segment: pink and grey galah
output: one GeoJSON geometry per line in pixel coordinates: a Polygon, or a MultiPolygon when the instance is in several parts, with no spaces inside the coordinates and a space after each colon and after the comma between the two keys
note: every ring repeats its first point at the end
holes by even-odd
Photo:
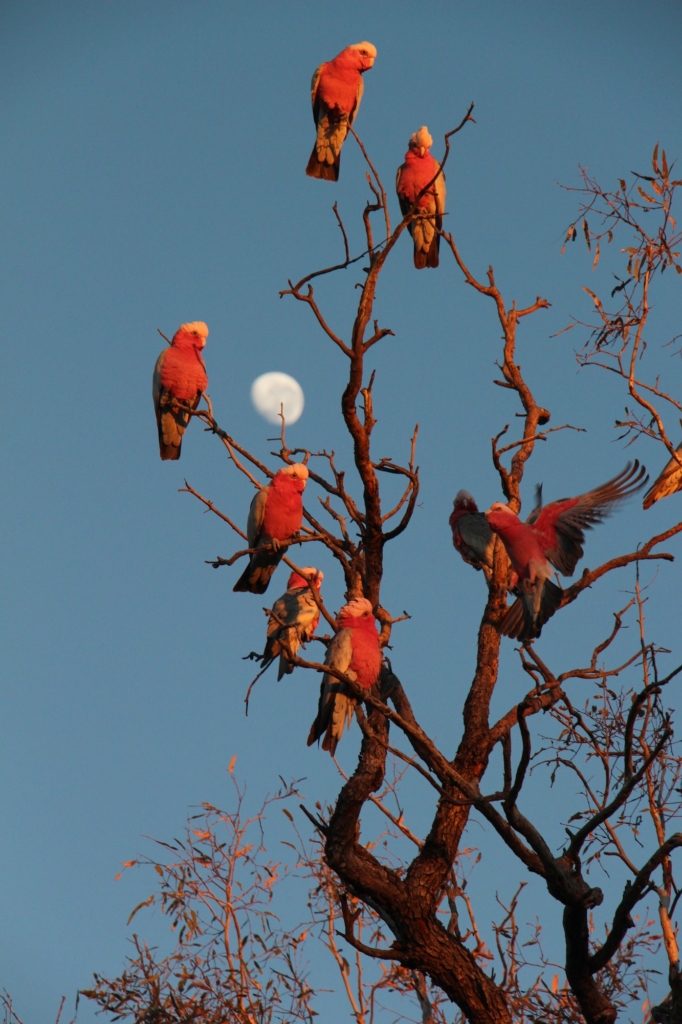
{"type": "MultiPolygon", "coordinates": [[[[327,650],[324,664],[340,672],[369,692],[377,681],[381,670],[382,658],[371,602],[364,598],[357,598],[347,603],[340,611],[337,617],[339,628],[327,650]]],[[[350,724],[358,699],[351,693],[347,684],[330,674],[324,674],[322,682],[317,716],[311,727],[307,742],[309,746],[323,737],[322,748],[334,756],[336,748],[346,726],[350,724]]]]}
{"type": "Polygon", "coordinates": [[[319,623],[320,613],[310,586],[319,594],[324,573],[313,567],[303,567],[299,572],[293,571],[289,578],[286,591],[273,605],[267,628],[267,639],[261,667],[266,668],[279,656],[278,680],[282,679],[283,675],[293,672],[294,667],[288,659],[287,651],[295,656],[300,645],[309,642],[313,637],[319,623]]]}
{"type": "Polygon", "coordinates": [[[483,569],[487,577],[492,569],[493,552],[495,541],[495,536],[484,513],[479,511],[476,502],[469,492],[462,489],[456,495],[449,521],[452,532],[454,546],[464,561],[479,570],[483,569]]]}
{"type": "Polygon", "coordinates": [[[205,323],[196,321],[182,324],[173,336],[170,346],[160,353],[154,369],[152,392],[158,430],[160,456],[162,460],[176,460],[180,458],[182,439],[190,419],[190,414],[179,406],[187,406],[194,410],[208,385],[208,380],[202,354],[209,331],[205,323]]]}
{"type": "Polygon", "coordinates": [[[677,492],[682,490],[682,443],[676,450],[679,460],[672,456],[659,476],[644,496],[643,503],[643,509],[649,509],[656,502],[677,492]]]}
{"type": "Polygon", "coordinates": [[[271,578],[285,551],[285,547],[300,530],[302,522],[302,496],[309,474],[306,466],[296,462],[279,470],[268,485],[260,489],[251,502],[247,525],[247,535],[249,547],[258,549],[251,556],[247,567],[233,589],[237,592],[265,593],[271,578]]]}
{"type": "Polygon", "coordinates": [[[551,580],[555,569],[569,578],[583,554],[584,531],[603,521],[616,506],[643,488],[648,480],[645,468],[635,461],[614,478],[603,485],[578,497],[561,499],[542,507],[540,487],[538,503],[524,524],[506,504],[495,502],[486,514],[489,525],[502,541],[510,560],[520,596],[506,612],[499,627],[501,634],[524,641],[539,637],[543,626],[561,605],[564,591],[551,580]]]}
{"type": "Polygon", "coordinates": [[[341,148],[358,112],[364,88],[362,75],[373,66],[378,51],[371,43],[364,41],[347,47],[331,61],[321,64],[314,73],[311,86],[312,109],[317,132],[316,140],[306,170],[308,176],[325,180],[338,181],[341,148]]]}
{"type": "Polygon", "coordinates": [[[429,153],[433,140],[426,126],[422,126],[410,139],[404,163],[398,170],[396,180],[396,189],[403,217],[410,213],[421,192],[429,186],[419,199],[415,218],[407,225],[414,244],[414,265],[417,269],[434,268],[439,265],[440,234],[446,199],[446,186],[444,173],[439,171],[439,162],[429,153]]]}

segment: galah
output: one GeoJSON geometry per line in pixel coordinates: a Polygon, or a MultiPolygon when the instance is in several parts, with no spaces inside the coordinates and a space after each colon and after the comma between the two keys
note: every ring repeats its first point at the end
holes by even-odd
{"type": "Polygon", "coordinates": [[[525,641],[539,637],[543,626],[561,605],[564,590],[551,581],[555,569],[565,576],[572,576],[577,563],[583,555],[584,531],[603,521],[616,505],[633,495],[646,484],[645,468],[635,461],[609,482],[578,497],[561,499],[542,507],[541,499],[524,524],[506,504],[495,502],[485,515],[490,527],[502,540],[516,575],[520,596],[504,615],[500,628],[501,634],[525,641]]]}
{"type": "MultiPolygon", "coordinates": [[[[371,603],[366,598],[358,598],[347,603],[340,611],[337,617],[339,629],[327,649],[325,664],[343,673],[369,692],[377,680],[381,669],[382,656],[371,603]]],[[[307,742],[309,746],[323,737],[322,748],[334,756],[336,748],[346,726],[350,724],[357,701],[344,682],[329,674],[324,674],[322,682],[317,716],[311,727],[307,742]]]]}
{"type": "Polygon", "coordinates": [[[204,322],[189,322],[181,325],[172,338],[171,345],[160,353],[154,369],[152,393],[158,428],[160,454],[161,460],[176,460],[180,458],[182,439],[190,419],[189,413],[179,407],[179,403],[195,409],[208,385],[206,370],[201,353],[205,345],[209,330],[204,322]]]}
{"type": "Polygon", "coordinates": [[[449,521],[452,532],[453,543],[463,560],[479,571],[483,568],[487,576],[492,567],[495,538],[485,514],[479,511],[476,502],[469,492],[462,489],[456,495],[449,521]]]}
{"type": "Polygon", "coordinates": [[[267,641],[261,664],[261,668],[267,668],[279,654],[278,682],[286,674],[293,672],[294,667],[287,658],[284,645],[295,655],[301,643],[308,643],[314,635],[319,622],[320,615],[318,606],[311,591],[310,583],[319,594],[324,573],[313,567],[303,567],[300,573],[295,571],[290,574],[286,592],[274,603],[267,629],[267,641]]]}
{"type": "Polygon", "coordinates": [[[341,150],[349,129],[358,112],[364,89],[362,75],[373,66],[378,51],[371,43],[364,41],[347,47],[331,61],[321,64],[314,73],[311,85],[312,108],[317,131],[317,137],[306,170],[307,176],[338,182],[341,150]]]}
{"type": "MultiPolygon", "coordinates": [[[[649,490],[645,494],[643,501],[643,508],[648,509],[659,500],[682,490],[682,464],[672,457],[649,490]]],[[[682,461],[682,443],[676,450],[682,461]]]]}
{"type": "Polygon", "coordinates": [[[446,192],[445,175],[439,172],[439,162],[429,153],[433,140],[426,126],[422,126],[410,139],[405,161],[398,170],[396,180],[396,189],[403,217],[409,213],[422,190],[431,185],[419,200],[417,210],[418,216],[407,225],[414,242],[414,266],[418,269],[429,267],[434,268],[439,265],[440,230],[445,209],[446,192]]]}
{"type": "Polygon", "coordinates": [[[308,468],[303,464],[295,463],[279,470],[268,485],[260,489],[251,502],[247,525],[247,535],[249,547],[259,549],[252,554],[247,567],[232,590],[239,592],[264,593],[276,568],[284,554],[282,547],[300,531],[302,520],[302,495],[308,476],[308,468]]]}

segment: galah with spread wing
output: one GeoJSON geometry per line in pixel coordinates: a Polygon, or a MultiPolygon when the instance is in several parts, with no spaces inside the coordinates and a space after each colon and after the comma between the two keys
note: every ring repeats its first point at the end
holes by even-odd
{"type": "Polygon", "coordinates": [[[414,266],[418,269],[438,267],[439,261],[440,231],[445,210],[446,192],[445,177],[443,173],[438,174],[439,162],[429,153],[433,140],[425,125],[410,137],[405,161],[398,170],[396,180],[396,189],[403,217],[409,213],[422,190],[432,183],[426,192],[421,196],[417,209],[418,217],[409,223],[408,228],[414,242],[414,266]]]}
{"type": "Polygon", "coordinates": [[[294,667],[287,658],[283,644],[286,644],[290,652],[295,655],[301,643],[308,643],[314,635],[319,622],[320,614],[318,606],[311,591],[310,583],[319,594],[324,573],[313,567],[303,567],[300,573],[295,571],[290,574],[286,592],[274,603],[267,629],[267,641],[261,664],[261,668],[267,668],[279,654],[278,682],[284,674],[292,674],[294,667]]]}
{"type": "MultiPolygon", "coordinates": [[[[659,500],[682,490],[682,464],[672,457],[649,490],[645,494],[643,501],[643,508],[648,509],[659,500]]],[[[676,450],[682,461],[682,443],[676,450]]]]}
{"type": "MultiPolygon", "coordinates": [[[[340,611],[337,617],[339,629],[327,649],[325,664],[343,673],[369,692],[377,680],[381,669],[382,656],[371,603],[366,598],[358,598],[347,603],[340,611]]],[[[317,716],[311,727],[307,742],[309,746],[323,737],[322,748],[334,756],[336,748],[346,726],[350,724],[357,701],[344,682],[329,674],[324,674],[322,682],[317,716]]]]}
{"type": "Polygon", "coordinates": [[[646,469],[636,461],[609,482],[579,497],[562,499],[542,507],[541,499],[524,524],[506,504],[495,502],[486,514],[491,529],[501,538],[518,579],[517,584],[520,596],[504,615],[500,628],[501,634],[525,641],[539,637],[543,626],[561,605],[564,591],[551,580],[555,569],[569,578],[583,554],[584,531],[603,521],[619,503],[632,496],[647,483],[646,469]]]}
{"type": "Polygon", "coordinates": [[[314,73],[311,86],[312,109],[317,131],[317,137],[306,170],[307,176],[336,182],[339,178],[340,154],[349,128],[353,123],[359,109],[364,87],[362,75],[373,66],[378,51],[371,43],[364,41],[347,47],[331,61],[321,64],[314,73]]]}
{"type": "Polygon", "coordinates": [[[476,502],[470,493],[462,489],[456,495],[449,521],[452,532],[453,543],[463,560],[479,571],[483,568],[487,575],[492,568],[495,536],[484,513],[479,511],[476,502]]]}
{"type": "Polygon", "coordinates": [[[265,593],[271,578],[285,551],[282,547],[300,531],[302,520],[302,496],[308,477],[308,469],[304,464],[296,463],[280,469],[268,485],[260,489],[251,502],[247,525],[248,548],[264,549],[255,551],[251,556],[247,567],[233,589],[237,592],[265,593]]]}
{"type": "Polygon", "coordinates": [[[202,354],[209,331],[204,322],[190,322],[181,325],[172,338],[171,345],[160,353],[154,369],[152,393],[158,428],[160,454],[161,460],[176,460],[180,458],[182,439],[190,419],[189,413],[179,407],[179,403],[195,409],[208,385],[208,380],[202,354]]]}

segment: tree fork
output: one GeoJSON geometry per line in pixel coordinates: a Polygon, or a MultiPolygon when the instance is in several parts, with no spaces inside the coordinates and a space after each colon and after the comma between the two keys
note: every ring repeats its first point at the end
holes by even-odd
{"type": "MultiPolygon", "coordinates": [[[[384,777],[389,725],[380,709],[372,708],[367,718],[356,770],[342,789],[328,827],[325,848],[327,862],[354,896],[363,900],[378,912],[397,938],[390,950],[391,956],[405,967],[425,972],[466,1015],[471,1024],[513,1024],[503,993],[478,965],[473,955],[457,937],[448,933],[436,917],[432,901],[424,901],[420,893],[400,879],[396,873],[382,865],[358,842],[360,813],[370,794],[380,788],[384,777]]],[[[469,807],[458,807],[456,811],[468,818],[469,807]]],[[[349,944],[354,945],[353,937],[346,933],[349,944]]],[[[386,951],[380,953],[384,959],[386,951]]]]}

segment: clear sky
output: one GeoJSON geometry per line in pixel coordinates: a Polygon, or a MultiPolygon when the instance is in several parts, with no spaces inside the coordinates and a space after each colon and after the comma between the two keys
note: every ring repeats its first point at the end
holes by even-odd
{"type": "MultiPolygon", "coordinates": [[[[277,295],[287,280],[336,260],[342,250],[330,206],[337,199],[355,250],[360,247],[364,172],[356,147],[346,144],[338,187],[303,175],[313,138],[308,82],[315,67],[351,42],[368,39],[379,49],[356,126],[389,187],[413,131],[426,122],[437,142],[475,100],[476,122],[457,136],[448,170],[449,226],[479,276],[492,263],[505,297],[526,304],[541,293],[553,304],[520,330],[520,360],[539,401],[588,433],[563,433],[537,451],[525,488],[543,480],[546,499],[579,493],[613,476],[627,459],[611,427],[625,399],[609,381],[575,369],[576,332],[550,339],[574,315],[589,313],[583,285],[608,287],[610,266],[591,277],[589,259],[577,244],[560,257],[562,232],[575,211],[575,198],[556,185],[577,183],[579,163],[609,184],[631,168],[645,172],[655,142],[682,157],[682,10],[677,2],[607,2],[231,3],[226,0],[6,1],[0,6],[2,152],[0,170],[3,377],[2,622],[0,978],[26,1022],[50,1020],[61,996],[121,967],[131,906],[150,892],[151,879],[132,874],[113,882],[121,863],[145,847],[144,835],[177,835],[190,805],[229,800],[225,771],[233,754],[255,802],[283,776],[302,778],[307,800],[332,798],[339,784],[329,757],[305,745],[319,680],[300,673],[278,685],[272,673],[258,684],[247,720],[242,703],[252,667],[240,657],[263,644],[262,599],[231,593],[237,570],[212,570],[204,560],[236,550],[233,536],[189,496],[177,493],[185,478],[243,523],[252,491],[227,462],[220,443],[192,427],[179,464],[159,461],[150,393],[151,371],[162,342],[182,321],[203,319],[211,328],[205,355],[216,417],[232,434],[265,458],[272,430],[252,409],[248,390],[257,374],[280,369],[301,381],[306,409],[289,440],[349,457],[338,410],[345,362],[302,307],[277,295]]],[[[376,313],[397,335],[373,350],[377,454],[404,458],[417,420],[423,492],[411,529],[389,549],[383,602],[397,615],[406,608],[414,617],[395,629],[393,660],[423,724],[449,752],[459,737],[461,702],[473,672],[475,632],[484,602],[484,582],[453,554],[447,521],[455,491],[466,486],[484,507],[501,496],[489,455],[490,440],[517,409],[492,382],[501,345],[491,303],[467,290],[447,255],[438,271],[415,273],[405,238],[382,279],[376,313]]],[[[558,671],[584,661],[634,580],[625,572],[591,591],[547,627],[540,648],[558,671]]],[[[589,536],[586,565],[629,549],[682,511],[682,496],[644,514],[637,503],[589,536]]],[[[667,276],[658,295],[649,339],[673,392],[682,391],[682,366],[659,346],[679,331],[680,279],[667,276]]],[[[647,611],[661,645],[675,649],[679,624],[679,566],[664,565],[647,611]]],[[[317,294],[339,332],[349,331],[357,273],[321,283],[317,294]]],[[[501,896],[509,897],[520,870],[477,825],[475,842],[488,843],[501,896]]],[[[494,706],[503,711],[526,687],[509,652],[494,706]]],[[[326,601],[337,609],[344,589],[340,575],[323,554],[326,601]]],[[[425,828],[432,805],[415,783],[421,806],[405,813],[415,828],[425,828]]],[[[658,470],[662,453],[643,441],[633,452],[658,470]]],[[[529,885],[528,919],[545,903],[538,880],[529,885]]],[[[340,748],[349,767],[359,740],[355,730],[340,748]]],[[[482,875],[481,898],[493,904],[491,882],[482,875]]],[[[267,597],[283,590],[280,570],[267,597]]]]}

